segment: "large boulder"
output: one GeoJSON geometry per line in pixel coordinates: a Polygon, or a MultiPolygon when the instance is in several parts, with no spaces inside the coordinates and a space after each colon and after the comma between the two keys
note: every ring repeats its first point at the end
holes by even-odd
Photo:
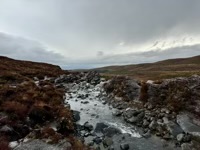
{"type": "Polygon", "coordinates": [[[140,94],[140,88],[141,88],[138,81],[132,79],[127,77],[120,76],[116,76],[108,82],[104,84],[104,88],[107,93],[112,94],[115,96],[120,97],[125,101],[128,101],[139,100],[140,94]]]}
{"type": "Polygon", "coordinates": [[[92,84],[95,85],[100,83],[100,74],[98,72],[94,71],[89,71],[91,72],[86,73],[85,77],[85,81],[87,81],[87,82],[92,84]]]}
{"type": "Polygon", "coordinates": [[[192,135],[200,137],[200,126],[194,123],[192,119],[186,114],[181,114],[177,115],[177,122],[184,131],[184,132],[192,134],[192,135]]]}

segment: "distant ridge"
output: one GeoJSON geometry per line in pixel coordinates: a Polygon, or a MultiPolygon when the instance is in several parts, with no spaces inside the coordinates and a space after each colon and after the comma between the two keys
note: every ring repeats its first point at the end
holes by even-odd
{"type": "Polygon", "coordinates": [[[182,77],[188,76],[192,76],[190,75],[196,74],[200,75],[200,55],[192,57],[186,58],[169,59],[153,63],[135,64],[131,65],[115,66],[109,66],[100,68],[92,69],[100,72],[104,75],[108,76],[119,75],[125,75],[133,77],[138,79],[145,80],[149,80],[149,79],[153,80],[170,78],[175,77],[184,76],[182,77]]]}
{"type": "Polygon", "coordinates": [[[196,56],[187,58],[181,58],[173,59],[169,59],[161,61],[156,62],[156,63],[163,64],[168,64],[172,63],[170,64],[174,63],[178,64],[176,63],[181,64],[200,64],[200,55],[196,56]]]}

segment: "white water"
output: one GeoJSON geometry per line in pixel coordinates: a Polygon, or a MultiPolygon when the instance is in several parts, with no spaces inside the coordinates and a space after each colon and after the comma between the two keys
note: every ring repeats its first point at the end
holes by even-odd
{"type": "Polygon", "coordinates": [[[71,84],[65,85],[70,88],[69,89],[69,90],[66,94],[66,100],[70,105],[72,110],[75,110],[81,112],[80,114],[81,120],[77,123],[83,124],[87,121],[95,127],[96,123],[103,122],[111,126],[117,127],[117,128],[121,130],[122,133],[127,133],[131,134],[132,137],[141,137],[134,127],[128,124],[120,117],[116,117],[111,114],[116,110],[107,104],[102,104],[102,102],[106,99],[106,95],[102,87],[103,82],[96,86],[91,85],[85,82],[81,82],[83,83],[75,84],[71,84]],[[78,98],[79,95],[85,95],[88,94],[88,97],[84,99],[78,98]],[[90,103],[84,104],[80,102],[85,102],[83,101],[87,101],[90,103]],[[102,95],[104,96],[99,96],[102,95]]]}

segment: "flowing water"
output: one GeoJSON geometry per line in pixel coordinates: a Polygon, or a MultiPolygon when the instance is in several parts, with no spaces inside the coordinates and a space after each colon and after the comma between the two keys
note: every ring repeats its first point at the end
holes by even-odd
{"type": "Polygon", "coordinates": [[[132,135],[130,136],[136,137],[140,137],[140,135],[133,126],[132,126],[124,121],[121,117],[117,117],[112,114],[116,110],[107,104],[105,104],[106,98],[107,98],[105,93],[102,88],[102,86],[103,82],[102,82],[96,86],[91,85],[87,83],[84,82],[79,84],[74,84],[68,85],[69,89],[69,91],[66,95],[66,100],[70,105],[72,110],[75,110],[81,112],[80,115],[81,120],[77,123],[83,124],[88,121],[91,124],[95,127],[97,123],[103,122],[111,126],[113,126],[121,130],[122,133],[128,133],[132,135]]]}

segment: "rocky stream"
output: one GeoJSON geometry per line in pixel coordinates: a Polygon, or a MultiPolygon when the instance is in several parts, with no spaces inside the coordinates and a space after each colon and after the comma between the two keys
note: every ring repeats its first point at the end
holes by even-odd
{"type": "MultiPolygon", "coordinates": [[[[187,110],[176,112],[175,108],[185,103],[178,102],[178,105],[172,101],[168,99],[169,95],[172,100],[183,99],[187,96],[185,93],[189,91],[192,96],[190,98],[196,102],[199,102],[200,76],[193,76],[189,78],[181,78],[166,80],[161,83],[153,83],[153,81],[149,81],[144,84],[149,88],[145,91],[149,94],[148,100],[142,103],[138,98],[141,97],[142,85],[139,81],[134,80],[124,77],[116,77],[107,81],[99,76],[99,74],[95,72],[91,72],[87,73],[82,73],[65,75],[55,79],[55,86],[65,88],[65,106],[70,108],[73,112],[73,116],[75,127],[75,136],[91,149],[102,150],[181,150],[198,150],[200,145],[200,125],[199,120],[194,113],[198,114],[199,110],[199,103],[195,103],[195,106],[189,103],[187,105],[187,110]],[[133,102],[141,105],[143,107],[134,107],[133,102]],[[186,92],[184,87],[188,87],[186,92]],[[194,110],[191,114],[190,110],[194,110]]],[[[43,148],[40,145],[39,149],[47,149],[62,150],[57,146],[52,147],[52,146],[39,143],[43,148]]],[[[15,149],[20,150],[26,149],[26,147],[22,146],[15,149]]],[[[36,145],[40,141],[35,141],[36,145]]]]}
{"type": "Polygon", "coordinates": [[[75,83],[65,85],[70,89],[66,94],[66,101],[74,112],[74,117],[77,122],[77,128],[78,126],[77,132],[78,136],[84,140],[86,144],[94,148],[102,150],[110,149],[117,150],[151,150],[173,149],[173,147],[169,145],[164,144],[168,144],[158,138],[154,136],[147,138],[142,137],[138,128],[130,124],[125,121],[121,115],[122,113],[122,109],[121,111],[115,108],[108,104],[108,98],[106,93],[103,88],[104,81],[96,85],[93,85],[84,81],[77,84],[75,83]]]}

